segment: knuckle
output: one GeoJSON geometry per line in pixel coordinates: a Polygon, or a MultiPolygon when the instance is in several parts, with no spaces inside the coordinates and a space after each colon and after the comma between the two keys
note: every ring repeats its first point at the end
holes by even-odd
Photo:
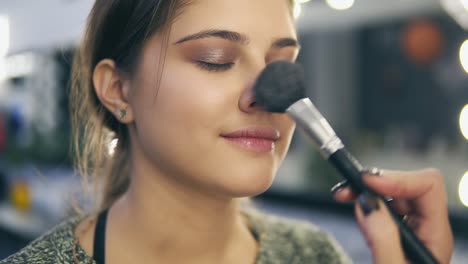
{"type": "MultiPolygon", "coordinates": [[[[435,168],[429,168],[425,170],[424,174],[427,179],[428,187],[428,191],[431,191],[436,193],[441,194],[445,193],[445,185],[444,178],[440,170],[435,168]]],[[[444,196],[444,200],[447,200],[446,195],[442,195],[444,196]]]]}
{"type": "Polygon", "coordinates": [[[430,177],[434,183],[439,184],[443,184],[444,180],[444,179],[440,170],[435,168],[429,168],[425,170],[425,171],[428,177],[430,177]]]}

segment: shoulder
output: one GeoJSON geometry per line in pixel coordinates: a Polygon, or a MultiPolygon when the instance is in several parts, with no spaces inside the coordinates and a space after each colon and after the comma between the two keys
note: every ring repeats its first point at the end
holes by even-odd
{"type": "MultiPolygon", "coordinates": [[[[281,263],[285,262],[290,263],[351,263],[351,261],[342,248],[332,236],[312,223],[303,220],[289,219],[256,211],[248,213],[251,217],[254,227],[259,233],[259,237],[262,244],[260,253],[266,259],[274,260],[275,259],[282,259],[281,263]]],[[[264,263],[271,263],[267,261],[264,263]]]]}
{"type": "Polygon", "coordinates": [[[74,244],[73,233],[73,228],[78,221],[78,218],[72,218],[63,222],[29,244],[18,252],[1,261],[0,264],[13,264],[34,263],[38,264],[53,263],[73,263],[73,248],[74,244]]]}

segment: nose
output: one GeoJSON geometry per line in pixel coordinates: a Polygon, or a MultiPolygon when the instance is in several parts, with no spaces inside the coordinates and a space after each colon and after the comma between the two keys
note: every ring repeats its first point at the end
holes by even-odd
{"type": "Polygon", "coordinates": [[[261,110],[263,108],[257,102],[255,95],[254,87],[258,76],[265,67],[265,65],[264,65],[259,69],[261,70],[256,71],[257,73],[247,81],[245,89],[243,89],[242,93],[239,99],[239,106],[240,110],[246,113],[250,113],[261,110]]]}

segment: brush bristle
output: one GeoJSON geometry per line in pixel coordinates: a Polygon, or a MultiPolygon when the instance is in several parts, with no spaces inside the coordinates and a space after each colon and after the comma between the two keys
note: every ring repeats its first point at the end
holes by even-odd
{"type": "Polygon", "coordinates": [[[285,112],[287,108],[297,101],[305,97],[305,90],[303,69],[300,65],[282,61],[278,61],[270,64],[265,68],[258,78],[254,88],[254,91],[257,103],[261,105],[266,111],[270,112],[281,113],[285,112]]]}

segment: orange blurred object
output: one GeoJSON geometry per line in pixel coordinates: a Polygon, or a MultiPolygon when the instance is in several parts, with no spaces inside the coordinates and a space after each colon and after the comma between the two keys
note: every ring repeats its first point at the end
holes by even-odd
{"type": "Polygon", "coordinates": [[[31,207],[31,200],[30,189],[27,183],[23,182],[17,182],[12,185],[10,192],[10,200],[15,208],[16,208],[21,211],[29,211],[31,207]]]}
{"type": "Polygon", "coordinates": [[[413,62],[417,64],[429,64],[433,62],[441,55],[444,43],[443,36],[439,26],[435,23],[426,19],[421,19],[410,23],[403,31],[402,42],[403,49],[407,57],[413,62]]]}

